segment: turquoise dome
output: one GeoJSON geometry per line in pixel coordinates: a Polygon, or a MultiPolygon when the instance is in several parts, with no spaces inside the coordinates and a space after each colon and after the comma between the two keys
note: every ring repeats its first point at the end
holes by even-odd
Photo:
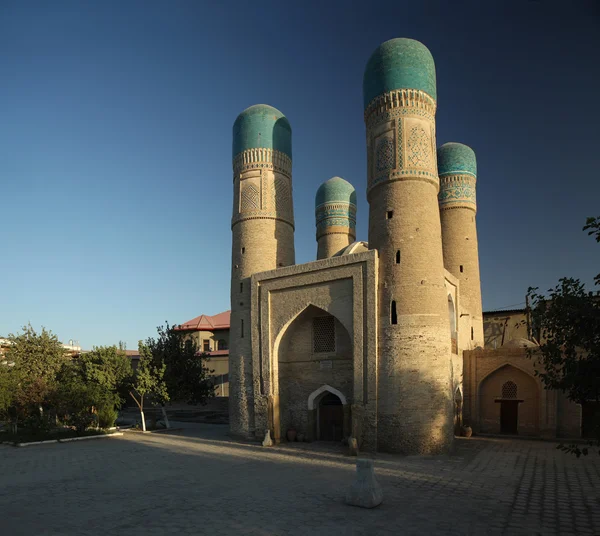
{"type": "Polygon", "coordinates": [[[325,203],[339,202],[352,204],[356,206],[356,192],[354,187],[347,181],[340,177],[333,177],[326,181],[318,188],[315,199],[315,206],[316,208],[325,203]]]}
{"type": "Polygon", "coordinates": [[[385,42],[378,47],[370,57],[365,70],[363,80],[363,96],[365,109],[374,98],[386,92],[397,89],[413,89],[422,90],[434,99],[437,99],[435,65],[432,55],[426,46],[415,40],[404,38],[396,38],[385,42]]]}
{"type": "Polygon", "coordinates": [[[445,144],[438,148],[437,154],[438,166],[438,172],[439,176],[461,173],[470,174],[476,177],[477,173],[476,157],[474,151],[469,147],[463,144],[451,142],[445,144]]]}
{"type": "Polygon", "coordinates": [[[235,121],[233,128],[233,144],[232,149],[233,157],[246,149],[259,148],[276,149],[292,158],[291,133],[291,126],[286,117],[277,109],[268,105],[260,104],[249,107],[240,114],[235,121]]]}

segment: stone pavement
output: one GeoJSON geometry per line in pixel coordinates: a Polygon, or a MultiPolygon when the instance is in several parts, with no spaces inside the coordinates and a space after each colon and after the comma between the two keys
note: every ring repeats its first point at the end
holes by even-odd
{"type": "Polygon", "coordinates": [[[20,448],[0,446],[0,535],[160,535],[164,534],[323,535],[433,534],[534,535],[600,534],[600,460],[597,455],[580,460],[555,450],[555,444],[538,441],[475,438],[457,439],[455,452],[450,456],[420,457],[377,455],[374,468],[384,492],[384,503],[376,509],[366,510],[345,505],[343,498],[354,477],[355,459],[344,455],[338,446],[315,443],[266,448],[227,439],[225,425],[189,425],[179,434],[127,434],[118,438],[20,448]]]}

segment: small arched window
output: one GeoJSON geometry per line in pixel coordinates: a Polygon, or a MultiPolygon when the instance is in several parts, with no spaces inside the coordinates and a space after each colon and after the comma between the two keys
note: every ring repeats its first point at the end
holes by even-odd
{"type": "Polygon", "coordinates": [[[502,386],[502,398],[515,399],[517,398],[517,386],[514,382],[510,381],[506,381],[502,386]]]}
{"type": "Polygon", "coordinates": [[[448,293],[448,312],[449,316],[450,324],[451,337],[456,337],[456,317],[454,304],[452,296],[448,293]]]}
{"type": "Polygon", "coordinates": [[[396,302],[394,299],[391,303],[391,323],[392,325],[396,325],[397,323],[397,315],[396,302]]]}
{"type": "Polygon", "coordinates": [[[395,260],[396,264],[400,264],[400,250],[397,250],[395,260]]]}

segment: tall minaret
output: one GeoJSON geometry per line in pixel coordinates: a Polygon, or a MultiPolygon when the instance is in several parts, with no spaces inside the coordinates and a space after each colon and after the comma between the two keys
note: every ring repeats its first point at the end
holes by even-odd
{"type": "Polygon", "coordinates": [[[354,242],[356,235],[355,229],[356,223],[356,190],[350,183],[339,177],[333,177],[325,182],[318,188],[315,199],[316,235],[318,244],[317,253],[317,259],[324,259],[334,255],[354,242]]]}
{"type": "Polygon", "coordinates": [[[251,348],[250,301],[250,276],[256,273],[295,264],[293,207],[292,196],[292,173],[291,127],[286,117],[279,110],[267,105],[255,105],[247,109],[238,116],[233,127],[233,182],[234,188],[232,226],[231,316],[229,362],[230,386],[229,410],[231,434],[250,438],[254,432],[254,401],[251,348]]]}
{"type": "Polygon", "coordinates": [[[367,134],[369,225],[369,247],[379,251],[378,303],[378,448],[383,451],[411,454],[443,452],[451,446],[453,439],[453,411],[451,379],[450,328],[446,293],[438,199],[439,181],[437,171],[435,132],[436,90],[435,64],[429,51],[422,43],[409,39],[393,39],[379,46],[368,61],[363,79],[364,111],[367,134]]]}
{"type": "Polygon", "coordinates": [[[471,341],[471,348],[484,345],[481,290],[476,222],[476,178],[477,170],[475,152],[469,147],[459,143],[447,143],[438,148],[438,171],[440,179],[439,205],[442,229],[443,249],[445,268],[459,279],[461,311],[469,315],[469,331],[467,339],[471,341]]]}

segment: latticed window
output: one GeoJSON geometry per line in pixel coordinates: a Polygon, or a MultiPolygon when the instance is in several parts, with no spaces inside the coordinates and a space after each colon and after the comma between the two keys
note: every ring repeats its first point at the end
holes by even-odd
{"type": "Polygon", "coordinates": [[[335,320],[333,316],[325,316],[323,317],[317,317],[313,318],[313,353],[334,352],[335,350],[335,320]]]}
{"type": "Polygon", "coordinates": [[[502,398],[507,398],[511,399],[513,398],[517,398],[517,386],[514,382],[510,381],[507,382],[502,385],[502,398]]]}

